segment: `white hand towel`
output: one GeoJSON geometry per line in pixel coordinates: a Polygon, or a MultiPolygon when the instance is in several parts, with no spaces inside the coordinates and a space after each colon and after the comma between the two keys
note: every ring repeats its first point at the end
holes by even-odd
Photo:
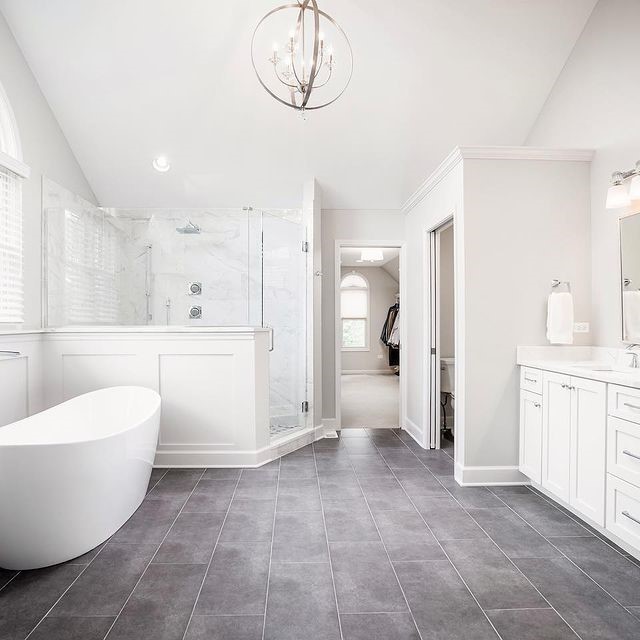
{"type": "Polygon", "coordinates": [[[640,291],[636,290],[628,290],[623,293],[624,329],[625,335],[623,339],[633,341],[640,341],[640,291]]]}
{"type": "Polygon", "coordinates": [[[574,315],[572,294],[568,292],[553,292],[549,295],[548,302],[547,325],[547,338],[551,344],[573,344],[573,333],[574,315]]]}

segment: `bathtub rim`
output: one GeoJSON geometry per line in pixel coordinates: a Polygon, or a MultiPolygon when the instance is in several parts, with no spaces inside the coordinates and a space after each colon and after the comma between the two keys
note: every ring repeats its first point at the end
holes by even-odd
{"type": "Polygon", "coordinates": [[[0,438],[0,450],[16,447],[62,447],[86,445],[103,441],[108,439],[117,437],[140,426],[151,418],[161,410],[161,396],[157,391],[149,387],[144,387],[140,385],[118,385],[111,387],[106,387],[75,396],[53,406],[2,427],[0,427],[0,437],[2,434],[2,430],[32,419],[34,417],[42,414],[86,396],[98,394],[115,389],[136,389],[151,392],[154,396],[153,408],[149,411],[147,415],[131,424],[127,424],[122,428],[116,431],[97,437],[72,440],[45,442],[29,442],[3,443],[0,438]]]}

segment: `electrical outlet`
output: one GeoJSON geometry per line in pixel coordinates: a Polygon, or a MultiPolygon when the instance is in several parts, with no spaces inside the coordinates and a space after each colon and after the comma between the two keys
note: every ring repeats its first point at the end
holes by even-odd
{"type": "Polygon", "coordinates": [[[377,360],[378,359],[382,360],[384,357],[384,355],[382,354],[378,354],[377,356],[377,360]]]}
{"type": "Polygon", "coordinates": [[[574,333],[589,333],[590,331],[590,324],[587,322],[577,322],[575,323],[574,324],[574,333]]]}

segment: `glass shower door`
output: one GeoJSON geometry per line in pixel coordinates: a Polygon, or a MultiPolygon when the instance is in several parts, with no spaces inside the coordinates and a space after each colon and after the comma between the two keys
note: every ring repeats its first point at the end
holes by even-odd
{"type": "Polygon", "coordinates": [[[262,270],[263,278],[262,297],[262,325],[273,329],[273,350],[270,354],[270,417],[272,438],[282,437],[306,426],[306,286],[307,272],[306,231],[299,211],[262,211],[262,270]]]}

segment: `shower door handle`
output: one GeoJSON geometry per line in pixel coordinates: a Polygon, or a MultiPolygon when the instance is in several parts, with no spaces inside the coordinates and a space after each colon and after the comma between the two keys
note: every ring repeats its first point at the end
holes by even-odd
{"type": "Polygon", "coordinates": [[[274,350],[274,331],[273,327],[267,327],[269,331],[269,352],[273,352],[274,350]]]}

